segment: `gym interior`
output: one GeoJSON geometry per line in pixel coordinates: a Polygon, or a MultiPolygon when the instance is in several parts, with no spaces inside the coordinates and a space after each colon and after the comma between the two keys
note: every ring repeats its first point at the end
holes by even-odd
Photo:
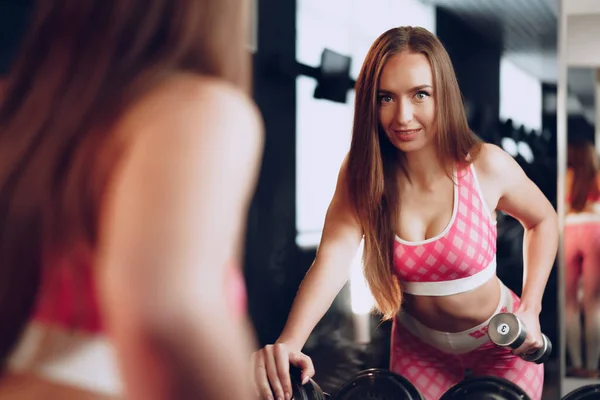
{"type": "MultiPolygon", "coordinates": [[[[554,349],[545,361],[544,400],[593,398],[600,376],[584,376],[576,371],[566,338],[564,241],[566,220],[564,195],[567,164],[567,143],[581,138],[593,142],[600,153],[600,131],[595,124],[600,112],[596,98],[600,93],[600,42],[600,3],[593,0],[345,0],[253,0],[253,21],[248,48],[253,54],[253,98],[262,114],[265,128],[264,153],[258,182],[248,216],[244,264],[250,316],[260,347],[275,341],[283,328],[299,285],[315,258],[329,201],[332,197],[339,167],[350,146],[354,98],[353,86],[370,45],[387,28],[406,25],[421,26],[436,34],[450,55],[460,85],[470,127],[482,140],[499,146],[510,154],[558,211],[560,234],[559,253],[544,293],[540,324],[554,349]]],[[[325,393],[333,393],[364,370],[375,368],[382,370],[389,368],[391,323],[370,312],[373,302],[362,275],[360,253],[356,256],[350,279],[311,335],[303,351],[313,359],[316,373],[313,379],[325,393]]],[[[121,387],[115,374],[95,371],[111,369],[110,345],[100,339],[80,344],[80,353],[46,359],[42,369],[51,377],[68,376],[68,369],[77,369],[81,378],[69,378],[72,385],[88,385],[116,396],[121,387]]],[[[523,226],[510,215],[498,215],[497,275],[518,296],[522,289],[523,267],[523,226]]],[[[6,73],[25,28],[26,1],[0,1],[0,71],[6,73]]],[[[508,398],[500,382],[488,387],[490,398],[508,398]]],[[[580,345],[570,346],[584,352],[587,342],[582,328],[580,345]]],[[[372,399],[395,399],[400,397],[372,392],[372,399]]],[[[578,284],[578,300],[582,298],[582,284],[578,284]]],[[[577,315],[585,327],[585,312],[577,315]]]]}

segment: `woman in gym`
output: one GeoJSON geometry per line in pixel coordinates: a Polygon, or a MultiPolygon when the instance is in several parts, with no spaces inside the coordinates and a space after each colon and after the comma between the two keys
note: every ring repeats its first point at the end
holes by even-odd
{"type": "Polygon", "coordinates": [[[600,176],[597,156],[593,143],[586,140],[573,140],[568,146],[566,182],[567,206],[564,237],[566,270],[565,271],[565,297],[566,335],[567,349],[571,365],[569,375],[583,377],[599,377],[598,364],[600,356],[600,205],[600,176]],[[582,340],[585,344],[585,364],[582,358],[582,340]],[[584,335],[582,335],[581,312],[583,310],[584,324],[584,335]]]}
{"type": "MultiPolygon", "coordinates": [[[[250,56],[246,49],[247,6],[244,0],[136,0],[66,1],[39,0],[34,7],[32,22],[10,74],[0,112],[0,352],[4,370],[3,388],[18,380],[18,391],[7,395],[30,400],[44,387],[44,398],[66,398],[48,391],[50,376],[17,372],[6,366],[26,328],[36,325],[74,339],[105,332],[114,345],[124,386],[123,399],[250,399],[254,395],[243,354],[250,358],[254,339],[246,319],[244,286],[240,266],[246,215],[256,178],[262,149],[262,121],[248,96],[250,56]]],[[[102,365],[88,365],[101,380],[102,365]]],[[[91,388],[85,399],[97,392],[91,388]]]]}
{"type": "Polygon", "coordinates": [[[539,317],[544,289],[555,258],[558,240],[557,217],[551,204],[511,157],[496,146],[481,143],[468,127],[457,81],[449,56],[438,39],[423,28],[399,27],[383,33],[370,48],[357,80],[354,125],[350,150],[341,167],[336,190],[328,210],[318,253],[300,288],[283,331],[274,345],[269,345],[253,354],[256,388],[264,398],[290,399],[289,363],[301,367],[304,382],[315,373],[312,362],[301,350],[308,337],[349,277],[349,265],[364,237],[364,273],[383,319],[393,319],[390,369],[411,381],[426,399],[437,399],[450,387],[464,378],[467,368],[475,375],[493,375],[505,378],[520,386],[534,399],[540,400],[543,383],[543,366],[525,361],[519,356],[542,347],[539,317]],[[496,209],[516,217],[524,225],[525,267],[522,295],[520,299],[498,280],[496,273],[496,209]],[[494,346],[485,333],[492,316],[503,311],[515,313],[528,329],[525,343],[514,351],[494,346]]]}

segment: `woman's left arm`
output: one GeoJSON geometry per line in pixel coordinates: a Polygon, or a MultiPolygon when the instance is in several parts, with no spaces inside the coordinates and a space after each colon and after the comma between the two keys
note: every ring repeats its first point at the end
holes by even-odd
{"type": "Polygon", "coordinates": [[[557,215],[550,202],[542,192],[528,177],[516,161],[508,154],[496,146],[486,144],[482,150],[482,162],[485,166],[486,174],[492,181],[498,193],[498,209],[516,218],[524,226],[523,261],[524,270],[523,285],[520,307],[514,312],[524,323],[528,331],[528,337],[523,346],[516,350],[514,354],[522,354],[542,346],[542,341],[539,323],[539,316],[542,305],[542,299],[547,281],[554,263],[558,246],[558,228],[557,215]]]}

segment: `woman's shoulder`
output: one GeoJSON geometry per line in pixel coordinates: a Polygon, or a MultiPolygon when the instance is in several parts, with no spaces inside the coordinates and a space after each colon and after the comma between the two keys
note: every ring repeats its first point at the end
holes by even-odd
{"type": "Polygon", "coordinates": [[[215,77],[186,73],[175,73],[166,78],[149,93],[149,97],[153,97],[159,100],[166,101],[176,104],[183,102],[201,103],[205,106],[207,101],[212,104],[218,104],[223,101],[235,103],[230,106],[237,106],[252,107],[252,101],[241,89],[227,81],[215,77]]]}
{"type": "Polygon", "coordinates": [[[151,196],[155,193],[197,190],[204,190],[208,180],[228,181],[243,188],[252,181],[251,174],[262,153],[263,133],[260,115],[250,99],[235,87],[229,84],[215,79],[182,75],[170,78],[155,88],[129,110],[115,128],[114,136],[125,143],[119,165],[111,178],[111,190],[115,198],[107,197],[106,201],[111,204],[132,196],[151,196]],[[144,182],[144,185],[134,185],[133,182],[144,182]],[[204,179],[199,179],[199,174],[204,174],[204,179]]]}
{"type": "Polygon", "coordinates": [[[166,78],[138,100],[125,114],[118,125],[118,129],[125,130],[133,134],[140,132],[146,137],[157,134],[168,140],[172,140],[178,136],[199,135],[199,131],[210,133],[216,131],[223,134],[227,137],[237,137],[260,132],[262,125],[260,114],[251,99],[238,88],[227,82],[217,78],[190,74],[178,73],[166,78]]]}
{"type": "Polygon", "coordinates": [[[483,143],[479,149],[476,156],[469,160],[480,173],[490,175],[502,174],[504,172],[508,172],[518,165],[512,156],[496,145],[488,143],[483,143]]]}
{"type": "Polygon", "coordinates": [[[479,183],[483,187],[493,188],[494,192],[502,193],[507,190],[511,190],[510,187],[514,182],[523,182],[524,171],[515,159],[509,154],[497,145],[487,143],[483,143],[477,155],[470,161],[476,172],[479,183]]]}

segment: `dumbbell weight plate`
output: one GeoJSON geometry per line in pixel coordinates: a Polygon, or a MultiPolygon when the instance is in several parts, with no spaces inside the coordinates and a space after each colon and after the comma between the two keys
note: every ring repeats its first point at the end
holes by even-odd
{"type": "Polygon", "coordinates": [[[298,380],[292,379],[292,390],[293,388],[292,396],[294,400],[326,400],[329,398],[327,394],[324,394],[322,390],[316,382],[311,379],[303,386],[298,380]]]}
{"type": "Polygon", "coordinates": [[[405,378],[388,370],[374,368],[360,372],[347,382],[331,395],[331,400],[423,400],[423,398],[416,388],[405,378]]]}
{"type": "MultiPolygon", "coordinates": [[[[500,313],[492,318],[488,326],[488,334],[491,341],[497,345],[515,349],[521,346],[524,342],[526,338],[526,331],[525,327],[518,317],[510,313],[500,313]]],[[[542,347],[533,353],[522,357],[524,360],[540,364],[545,362],[550,356],[552,349],[552,345],[549,339],[544,335],[542,335],[543,342],[542,347]]]]}
{"type": "Polygon", "coordinates": [[[600,384],[596,384],[594,385],[589,385],[579,388],[563,397],[562,400],[589,400],[596,399],[600,398],[600,384]]]}
{"type": "Polygon", "coordinates": [[[455,399],[466,400],[530,400],[529,396],[517,385],[507,380],[498,377],[488,376],[480,376],[466,379],[456,384],[443,394],[440,400],[451,400],[455,399]]]}
{"type": "Polygon", "coordinates": [[[315,381],[311,379],[304,385],[302,385],[301,380],[301,369],[290,364],[290,375],[292,387],[292,396],[294,400],[328,400],[328,395],[324,393],[320,387],[315,381]]]}
{"type": "Polygon", "coordinates": [[[543,343],[542,347],[532,354],[523,356],[524,361],[531,361],[535,362],[539,364],[544,363],[549,357],[551,353],[552,349],[552,345],[548,338],[544,335],[542,335],[543,343]]]}
{"type": "Polygon", "coordinates": [[[526,330],[522,323],[514,314],[508,313],[499,313],[490,322],[488,328],[488,334],[493,343],[502,346],[506,346],[515,349],[522,345],[526,338],[526,330]]]}

